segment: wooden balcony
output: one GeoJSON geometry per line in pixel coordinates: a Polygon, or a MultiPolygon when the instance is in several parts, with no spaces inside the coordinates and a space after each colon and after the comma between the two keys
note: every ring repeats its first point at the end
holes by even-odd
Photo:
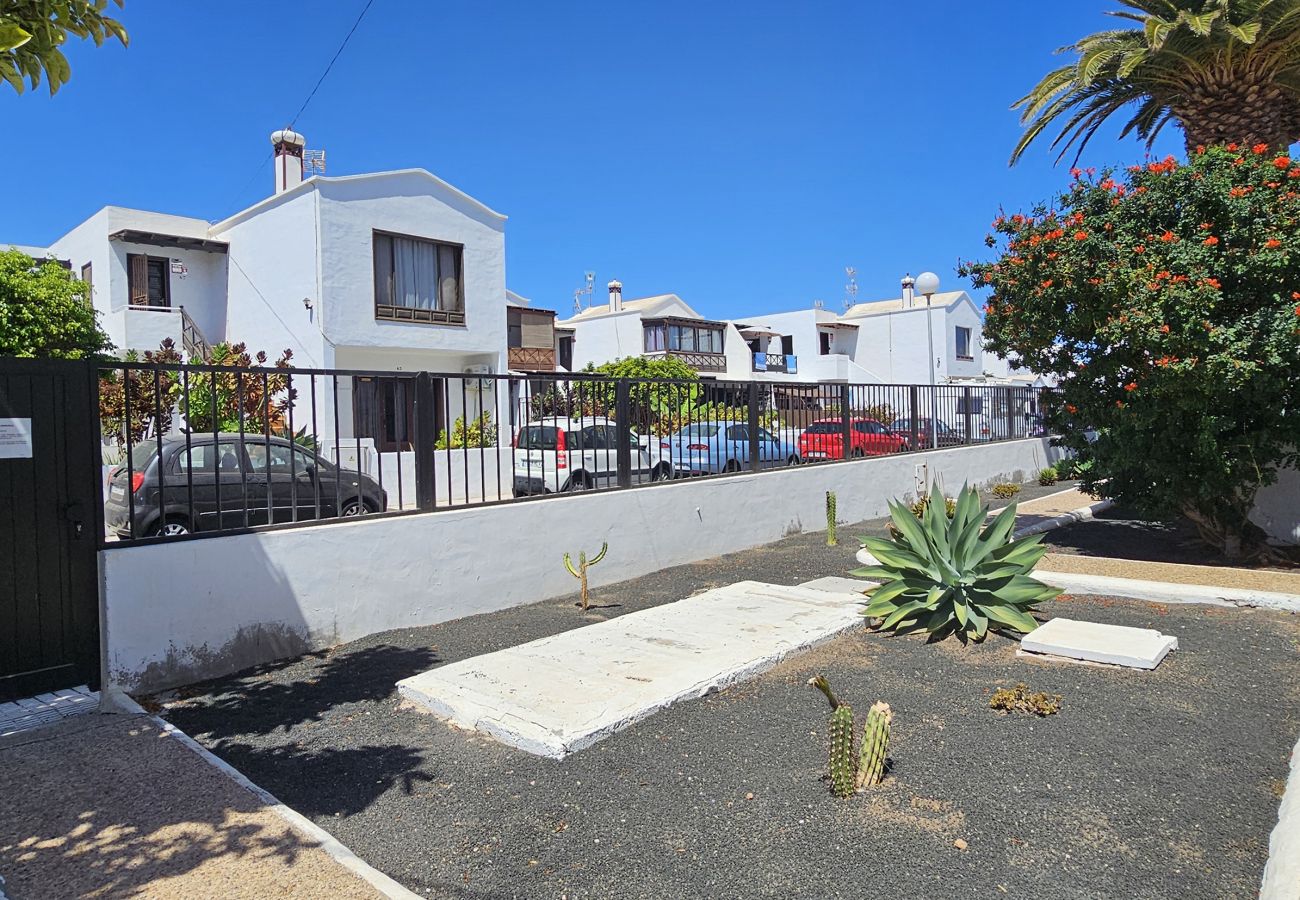
{"type": "Polygon", "coordinates": [[[726,370],[726,354],[697,351],[667,350],[667,351],[648,352],[643,355],[649,358],[667,356],[681,360],[689,366],[699,372],[722,372],[726,370]]]}
{"type": "Polygon", "coordinates": [[[522,371],[555,371],[555,352],[553,347],[509,347],[508,352],[508,365],[511,370],[522,371]]]}

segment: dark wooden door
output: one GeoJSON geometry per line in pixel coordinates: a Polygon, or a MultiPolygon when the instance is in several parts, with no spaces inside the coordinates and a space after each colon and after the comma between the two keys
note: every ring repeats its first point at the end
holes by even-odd
{"type": "Polygon", "coordinates": [[[95,373],[92,363],[0,358],[0,702],[82,684],[98,689],[100,670],[98,607],[97,536],[102,533],[101,460],[95,404],[95,373]]]}

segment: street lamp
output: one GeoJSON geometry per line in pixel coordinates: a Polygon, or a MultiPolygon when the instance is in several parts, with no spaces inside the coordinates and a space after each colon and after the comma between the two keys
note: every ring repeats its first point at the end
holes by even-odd
{"type": "Polygon", "coordinates": [[[934,272],[924,272],[915,278],[915,290],[926,298],[929,377],[931,401],[931,416],[932,448],[938,449],[937,391],[933,342],[933,333],[931,305],[932,296],[939,290],[939,278],[934,272]]]}

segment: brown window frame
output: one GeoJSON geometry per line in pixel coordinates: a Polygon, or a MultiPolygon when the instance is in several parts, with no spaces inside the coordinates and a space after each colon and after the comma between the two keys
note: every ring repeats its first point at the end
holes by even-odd
{"type": "Polygon", "coordinates": [[[81,281],[86,284],[85,304],[93,308],[93,267],[91,262],[87,262],[81,268],[81,281]]]}
{"type": "Polygon", "coordinates": [[[451,326],[464,326],[466,322],[464,244],[379,229],[372,229],[371,258],[375,316],[376,320],[451,326]],[[456,252],[457,274],[456,281],[458,310],[448,310],[440,308],[424,309],[381,303],[380,286],[378,276],[377,239],[382,236],[390,239],[389,282],[387,289],[391,299],[392,275],[391,239],[395,238],[425,243],[438,247],[450,247],[456,252]]]}
{"type": "Polygon", "coordinates": [[[172,309],[171,273],[170,269],[171,261],[170,257],[160,257],[147,254],[127,253],[128,292],[128,302],[130,306],[139,309],[172,309]],[[153,264],[161,264],[164,278],[162,282],[163,292],[162,304],[150,304],[148,297],[148,267],[153,264]],[[145,262],[144,303],[135,302],[135,294],[136,281],[133,273],[134,269],[133,260],[142,258],[145,262]]]}

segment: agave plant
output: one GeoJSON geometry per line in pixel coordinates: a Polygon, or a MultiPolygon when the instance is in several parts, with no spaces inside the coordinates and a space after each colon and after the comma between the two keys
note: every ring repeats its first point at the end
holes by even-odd
{"type": "MultiPolygon", "coordinates": [[[[1028,612],[1035,605],[1062,593],[1028,575],[1046,551],[1039,535],[1012,541],[1016,507],[1013,503],[983,528],[987,512],[974,489],[965,486],[958,497],[954,515],[949,519],[936,504],[929,504],[920,522],[901,502],[890,502],[890,513],[896,536],[891,540],[867,537],[863,543],[879,564],[852,571],[852,575],[880,582],[869,593],[863,616],[882,618],[878,629],[929,633],[935,641],[955,632],[960,640],[982,640],[989,630],[1031,631],[1038,625],[1028,612]]],[[[932,495],[941,496],[937,482],[932,495]]]]}

